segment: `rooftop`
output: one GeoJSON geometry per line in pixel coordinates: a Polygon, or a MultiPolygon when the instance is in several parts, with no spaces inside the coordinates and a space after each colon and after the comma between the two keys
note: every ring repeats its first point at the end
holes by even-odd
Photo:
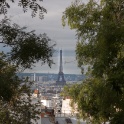
{"type": "MultiPolygon", "coordinates": [[[[60,124],[66,124],[66,120],[67,118],[61,117],[57,117],[56,119],[55,117],[56,123],[57,124],[57,123],[60,124]]],[[[41,122],[43,123],[41,124],[53,124],[53,123],[49,121],[51,120],[47,117],[43,118],[42,118],[41,122]]],[[[75,118],[68,118],[70,121],[71,122],[73,123],[71,124],[77,124],[77,123],[79,120],[78,120],[75,118]]],[[[80,123],[81,124],[85,124],[87,123],[82,120],[80,120],[80,123]]],[[[39,124],[40,124],[40,123],[39,122],[39,124]]]]}

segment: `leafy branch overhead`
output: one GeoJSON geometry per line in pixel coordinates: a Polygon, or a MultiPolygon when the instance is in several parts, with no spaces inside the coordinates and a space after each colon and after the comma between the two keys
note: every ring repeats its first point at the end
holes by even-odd
{"type": "Polygon", "coordinates": [[[26,27],[21,28],[16,24],[11,25],[10,22],[10,20],[6,18],[4,18],[0,23],[0,31],[1,43],[5,44],[5,48],[7,46],[11,47],[11,51],[7,53],[8,60],[12,61],[11,62],[16,64],[17,66],[20,65],[25,68],[29,68],[35,63],[41,60],[43,65],[43,63],[47,62],[50,67],[53,62],[51,58],[53,54],[54,50],[53,48],[55,44],[52,44],[51,40],[48,38],[46,34],[42,34],[38,35],[35,34],[35,31],[27,32],[25,32],[26,28],[26,27]]]}
{"type": "MultiPolygon", "coordinates": [[[[18,2],[18,6],[22,7],[24,12],[27,12],[29,8],[32,12],[31,16],[34,17],[36,16],[37,12],[39,12],[39,18],[42,19],[44,18],[44,15],[42,14],[47,13],[47,11],[44,7],[40,5],[41,1],[44,1],[42,0],[19,0],[18,2]]],[[[7,14],[8,10],[8,9],[12,7],[12,3],[13,3],[17,2],[15,0],[11,0],[8,2],[7,0],[4,0],[0,1],[0,14],[5,14],[3,15],[7,14]]]]}

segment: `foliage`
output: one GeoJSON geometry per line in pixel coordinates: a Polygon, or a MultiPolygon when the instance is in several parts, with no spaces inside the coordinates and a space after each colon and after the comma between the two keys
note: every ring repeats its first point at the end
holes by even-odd
{"type": "Polygon", "coordinates": [[[64,97],[69,95],[72,100],[70,105],[73,107],[74,104],[77,104],[80,115],[83,119],[87,121],[87,123],[98,124],[104,123],[108,121],[115,124],[119,124],[118,123],[122,124],[124,123],[120,123],[124,121],[123,117],[122,117],[124,113],[123,114],[124,104],[124,98],[122,94],[116,94],[118,93],[114,90],[112,90],[112,86],[109,84],[105,85],[105,80],[101,79],[97,79],[91,78],[93,79],[87,79],[80,84],[76,84],[71,86],[72,87],[65,86],[62,94],[64,97]]]}
{"type": "Polygon", "coordinates": [[[45,34],[37,36],[33,31],[27,33],[23,30],[26,28],[21,28],[17,25],[16,24],[12,25],[7,21],[9,20],[5,18],[5,19],[1,21],[0,27],[0,31],[1,39],[2,39],[1,43],[5,45],[5,47],[9,46],[11,48],[9,52],[5,54],[2,52],[0,52],[0,124],[11,124],[9,123],[17,124],[32,123],[29,121],[33,120],[37,121],[39,117],[40,111],[40,104],[37,100],[36,103],[32,102],[30,91],[31,83],[27,87],[27,83],[30,83],[25,81],[26,83],[22,85],[22,81],[18,78],[16,74],[21,67],[25,68],[23,69],[29,68],[36,62],[40,61],[41,59],[42,63],[43,63],[47,62],[50,67],[53,62],[51,58],[54,51],[53,49],[54,45],[50,42],[50,40],[45,34]]]}
{"type": "Polygon", "coordinates": [[[38,118],[39,120],[40,110],[40,104],[39,102],[33,103],[30,96],[27,95],[27,97],[25,94],[27,93],[23,93],[22,95],[22,92],[20,96],[15,96],[19,98],[17,98],[13,100],[10,101],[12,102],[6,103],[4,100],[4,103],[2,99],[0,102],[0,124],[6,124],[4,123],[9,124],[11,123],[16,124],[22,124],[26,123],[24,124],[31,122],[29,123],[33,123],[30,121],[34,120],[36,122],[38,118]],[[26,96],[26,98],[21,97],[24,96],[24,97],[26,96]]]}
{"type": "MultiPolygon", "coordinates": [[[[30,10],[31,8],[32,12],[31,16],[34,17],[36,16],[37,12],[39,12],[39,18],[42,19],[45,17],[42,15],[48,11],[42,6],[41,6],[39,2],[44,1],[42,0],[19,0],[18,2],[18,6],[22,7],[24,12],[27,12],[29,8],[30,10]]],[[[13,2],[14,5],[16,1],[14,0],[6,1],[8,0],[3,0],[1,1],[0,2],[0,14],[5,14],[3,15],[7,14],[9,8],[11,8],[13,2]]]]}
{"type": "Polygon", "coordinates": [[[0,42],[2,43],[6,46],[4,47],[8,46],[11,48],[11,52],[8,52],[7,56],[9,61],[10,61],[17,65],[17,66],[21,65],[21,67],[28,68],[29,68],[35,63],[39,61],[42,61],[42,65],[43,64],[47,62],[50,67],[53,62],[51,58],[54,51],[53,48],[55,44],[52,44],[51,40],[48,38],[46,34],[44,34],[36,35],[34,31],[29,32],[25,32],[26,27],[21,28],[16,24],[11,25],[10,22],[10,20],[5,17],[0,23],[0,36],[2,41],[0,42]]]}
{"type": "MultiPolygon", "coordinates": [[[[35,31],[26,32],[26,27],[22,27],[22,28],[18,25],[14,23],[15,24],[11,24],[11,21],[6,17],[0,21],[0,36],[1,40],[0,43],[5,46],[3,47],[8,47],[10,51],[6,53],[1,51],[0,54],[0,124],[11,124],[9,123],[16,124],[27,124],[32,123],[31,120],[37,121],[39,117],[40,111],[40,104],[38,100],[37,99],[34,103],[34,100],[32,101],[30,88],[32,84],[32,82],[23,81],[23,82],[18,78],[16,74],[18,71],[18,69],[24,69],[31,68],[34,63],[41,61],[41,64],[47,63],[50,67],[53,62],[51,57],[52,57],[54,50],[53,48],[55,44],[51,42],[51,39],[45,34],[41,34],[37,35],[36,36],[35,31]]],[[[42,0],[21,0],[17,1],[13,0],[7,1],[8,0],[4,0],[0,1],[0,14],[7,14],[7,13],[9,9],[12,5],[13,2],[15,5],[18,1],[18,5],[23,8],[23,12],[27,12],[28,8],[32,10],[32,17],[36,16],[37,12],[39,12],[39,18],[43,20],[43,15],[48,11],[38,3],[42,0]]]]}
{"type": "Polygon", "coordinates": [[[123,104],[124,74],[124,4],[123,0],[102,0],[98,2],[94,0],[90,0],[85,4],[78,0],[76,0],[71,6],[66,9],[62,18],[64,26],[67,22],[71,29],[76,29],[77,33],[78,39],[76,50],[76,55],[78,62],[79,67],[83,67],[84,65],[88,65],[90,69],[89,71],[90,73],[89,78],[83,86],[79,92],[79,98],[75,101],[79,103],[79,107],[82,106],[82,107],[78,109],[84,111],[83,117],[88,116],[93,118],[89,120],[99,123],[106,121],[110,121],[111,123],[118,124],[118,123],[123,124],[123,120],[122,116],[124,112],[123,104]],[[89,101],[85,102],[83,100],[85,93],[84,92],[85,84],[88,89],[88,96],[85,97],[89,101]],[[103,95],[101,95],[101,91],[103,95]]]}
{"type": "Polygon", "coordinates": [[[15,90],[17,87],[19,83],[19,81],[15,73],[16,72],[16,68],[14,66],[10,66],[4,59],[5,59],[5,55],[2,54],[4,53],[0,53],[0,95],[5,101],[9,101],[11,99],[12,95],[15,91],[15,90]],[[9,82],[11,83],[8,83],[9,82]]]}
{"type": "Polygon", "coordinates": [[[0,55],[0,124],[11,124],[9,123],[18,124],[23,124],[30,121],[30,119],[32,119],[37,120],[38,118],[39,112],[38,108],[39,104],[39,102],[33,103],[31,99],[30,88],[31,84],[30,83],[28,87],[27,84],[27,83],[22,84],[18,77],[16,75],[16,67],[8,63],[5,59],[5,56],[2,52],[0,55]]]}

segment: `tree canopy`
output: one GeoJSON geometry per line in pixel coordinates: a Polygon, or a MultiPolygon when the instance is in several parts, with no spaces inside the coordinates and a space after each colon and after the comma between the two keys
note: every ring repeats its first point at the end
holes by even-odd
{"type": "MultiPolygon", "coordinates": [[[[100,0],[99,2],[94,0],[90,0],[86,3],[82,3],[81,1],[77,0],[72,4],[72,5],[67,8],[66,9],[64,13],[62,18],[63,22],[63,25],[68,24],[71,28],[72,29],[76,29],[77,33],[78,40],[76,48],[76,55],[78,62],[79,67],[84,67],[82,66],[88,65],[89,67],[88,71],[90,72],[89,79],[91,83],[90,84],[88,80],[86,84],[87,86],[89,91],[87,92],[91,92],[89,96],[85,96],[88,98],[86,99],[91,99],[91,104],[95,104],[94,105],[86,104],[86,102],[76,100],[82,107],[81,111],[85,110],[85,114],[88,113],[88,109],[92,111],[93,112],[89,114],[89,118],[91,116],[90,122],[92,119],[97,120],[100,124],[100,122],[104,122],[103,120],[118,124],[118,123],[123,124],[123,120],[122,115],[124,114],[123,111],[124,109],[122,105],[123,104],[124,74],[124,18],[124,4],[123,0],[100,0]],[[101,114],[96,115],[95,113],[95,109],[89,107],[95,106],[99,108],[96,108],[96,113],[105,113],[104,110],[105,108],[106,108],[109,113],[108,116],[107,120],[105,120],[107,115],[101,114]],[[98,89],[100,89],[102,84],[104,86],[102,91],[105,96],[106,96],[106,100],[104,101],[103,97],[99,95],[98,89]],[[109,99],[109,95],[113,95],[114,94],[119,95],[111,99],[115,99],[115,101],[109,99]],[[113,109],[107,109],[108,107],[106,106],[110,106],[113,108],[115,107],[117,111],[113,112],[113,109]],[[92,97],[95,91],[97,93],[96,97],[92,97]],[[99,105],[95,102],[98,97],[99,105]],[[94,88],[94,84],[98,86],[98,88],[94,88]],[[111,117],[110,113],[114,113],[111,117]],[[104,118],[104,119],[100,120],[98,120],[102,118],[104,118]],[[99,84],[97,83],[95,82],[99,82],[99,84]],[[110,92],[107,94],[105,93],[110,92]],[[104,109],[101,109],[103,107],[104,109]],[[93,115],[91,114],[94,113],[93,115]]],[[[84,85],[80,92],[79,93],[79,99],[83,100],[83,98],[82,94],[85,95],[83,91],[85,86],[84,85]]]]}

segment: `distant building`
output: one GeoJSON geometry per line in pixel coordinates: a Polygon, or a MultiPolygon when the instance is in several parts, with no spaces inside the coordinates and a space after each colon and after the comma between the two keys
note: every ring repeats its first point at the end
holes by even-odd
{"type": "Polygon", "coordinates": [[[47,82],[48,81],[48,77],[46,76],[42,76],[42,82],[47,82]]]}
{"type": "Polygon", "coordinates": [[[77,108],[77,106],[75,104],[73,109],[70,104],[71,103],[71,99],[68,97],[66,97],[66,98],[62,100],[62,113],[69,114],[67,115],[72,115],[78,113],[77,108]]]}
{"type": "Polygon", "coordinates": [[[55,120],[54,109],[48,108],[46,106],[42,106],[41,109],[41,120],[42,124],[43,124],[42,120],[44,120],[42,119],[48,117],[49,119],[49,121],[47,120],[45,120],[49,122],[47,123],[45,121],[45,124],[51,124],[55,124],[55,120]]]}
{"type": "Polygon", "coordinates": [[[51,99],[42,99],[41,101],[42,105],[47,107],[48,108],[52,108],[53,107],[53,103],[52,103],[51,99]]]}
{"type": "Polygon", "coordinates": [[[33,95],[32,96],[36,98],[39,96],[39,90],[37,89],[35,89],[33,95]]]}

